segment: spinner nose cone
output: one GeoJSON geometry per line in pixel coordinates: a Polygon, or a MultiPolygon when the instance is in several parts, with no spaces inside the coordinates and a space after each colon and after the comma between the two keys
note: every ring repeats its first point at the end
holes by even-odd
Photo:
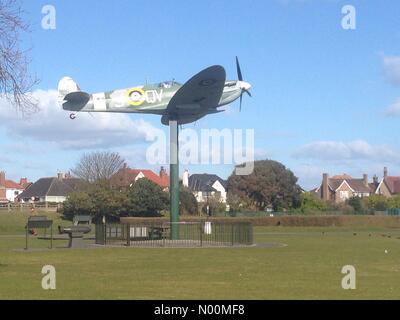
{"type": "Polygon", "coordinates": [[[247,82],[243,81],[239,81],[240,87],[241,89],[245,91],[249,91],[251,88],[251,84],[247,82]]]}

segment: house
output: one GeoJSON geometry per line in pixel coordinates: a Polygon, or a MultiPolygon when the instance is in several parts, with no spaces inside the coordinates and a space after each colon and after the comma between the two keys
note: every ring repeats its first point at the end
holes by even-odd
{"type": "Polygon", "coordinates": [[[136,181],[142,178],[146,178],[158,185],[165,191],[169,191],[169,177],[164,168],[162,166],[158,175],[151,170],[145,169],[132,169],[126,166],[125,167],[121,169],[115,174],[114,174],[110,180],[113,188],[121,189],[128,188],[136,181]]]}
{"type": "Polygon", "coordinates": [[[400,195],[400,176],[389,176],[387,167],[385,167],[384,170],[384,175],[382,180],[377,187],[374,194],[383,195],[387,197],[392,197],[398,195],[400,195]]]}
{"type": "Polygon", "coordinates": [[[15,202],[17,199],[18,195],[20,195],[30,184],[27,178],[21,178],[19,183],[16,182],[11,180],[7,180],[6,177],[4,170],[0,173],[0,202],[5,203],[11,202],[15,202]]]}
{"type": "Polygon", "coordinates": [[[71,177],[69,174],[64,174],[60,173],[55,177],[50,177],[42,178],[32,184],[24,191],[18,196],[18,199],[23,202],[37,202],[41,203],[45,202],[60,203],[64,202],[70,193],[78,190],[82,182],[80,179],[71,177]]]}
{"type": "Polygon", "coordinates": [[[371,195],[375,190],[374,186],[376,182],[375,180],[371,185],[368,181],[368,175],[364,173],[363,178],[356,179],[346,174],[329,177],[328,173],[324,173],[321,185],[317,188],[310,191],[317,196],[317,197],[326,201],[331,201],[336,203],[340,203],[345,201],[350,198],[355,197],[367,197],[371,195]]]}
{"type": "Polygon", "coordinates": [[[221,202],[226,203],[227,195],[227,182],[218,176],[214,174],[195,174],[189,175],[188,182],[188,186],[191,190],[196,198],[198,202],[206,202],[211,197],[219,197],[221,202]]]}
{"type": "Polygon", "coordinates": [[[5,175],[5,173],[4,172],[0,172],[0,203],[3,203],[8,202],[6,195],[5,175]]]}

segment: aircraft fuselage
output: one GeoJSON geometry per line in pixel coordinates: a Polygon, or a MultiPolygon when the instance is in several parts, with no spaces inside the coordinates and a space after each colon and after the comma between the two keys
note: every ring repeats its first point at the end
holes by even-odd
{"type": "MultiPolygon", "coordinates": [[[[155,114],[162,115],[166,109],[171,99],[177,91],[181,88],[182,84],[172,81],[152,84],[92,94],[91,93],[89,102],[78,112],[105,112],[138,113],[155,114]]],[[[214,113],[217,107],[229,104],[240,97],[244,82],[238,81],[226,81],[222,95],[219,104],[214,109],[210,109],[210,113],[214,113]]],[[[69,109],[64,107],[65,111],[69,109]]]]}

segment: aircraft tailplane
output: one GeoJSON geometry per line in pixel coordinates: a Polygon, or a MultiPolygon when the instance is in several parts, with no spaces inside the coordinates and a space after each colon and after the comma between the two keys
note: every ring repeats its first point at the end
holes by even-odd
{"type": "Polygon", "coordinates": [[[88,93],[78,91],[80,92],[72,92],[68,94],[64,97],[64,101],[62,105],[62,109],[77,112],[84,108],[87,103],[88,103],[90,99],[90,95],[88,93]]]}
{"type": "Polygon", "coordinates": [[[75,112],[79,111],[86,105],[90,98],[90,95],[86,93],[81,91],[79,86],[76,83],[71,77],[64,77],[59,81],[58,88],[58,100],[59,104],[64,110],[75,111],[75,112]]]}

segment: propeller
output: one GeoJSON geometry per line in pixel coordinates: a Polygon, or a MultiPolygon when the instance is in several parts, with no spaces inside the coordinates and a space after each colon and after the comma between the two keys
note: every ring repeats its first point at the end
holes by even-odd
{"type": "Polygon", "coordinates": [[[242,100],[243,92],[245,92],[250,96],[248,97],[252,97],[252,96],[249,90],[251,86],[246,82],[244,82],[243,77],[240,66],[239,60],[237,56],[236,57],[236,64],[238,79],[241,83],[241,88],[242,92],[240,96],[240,110],[241,112],[242,104],[242,100]]]}
{"type": "Polygon", "coordinates": [[[236,57],[236,64],[238,77],[239,81],[243,81],[243,78],[239,62],[237,55],[236,57]]]}

